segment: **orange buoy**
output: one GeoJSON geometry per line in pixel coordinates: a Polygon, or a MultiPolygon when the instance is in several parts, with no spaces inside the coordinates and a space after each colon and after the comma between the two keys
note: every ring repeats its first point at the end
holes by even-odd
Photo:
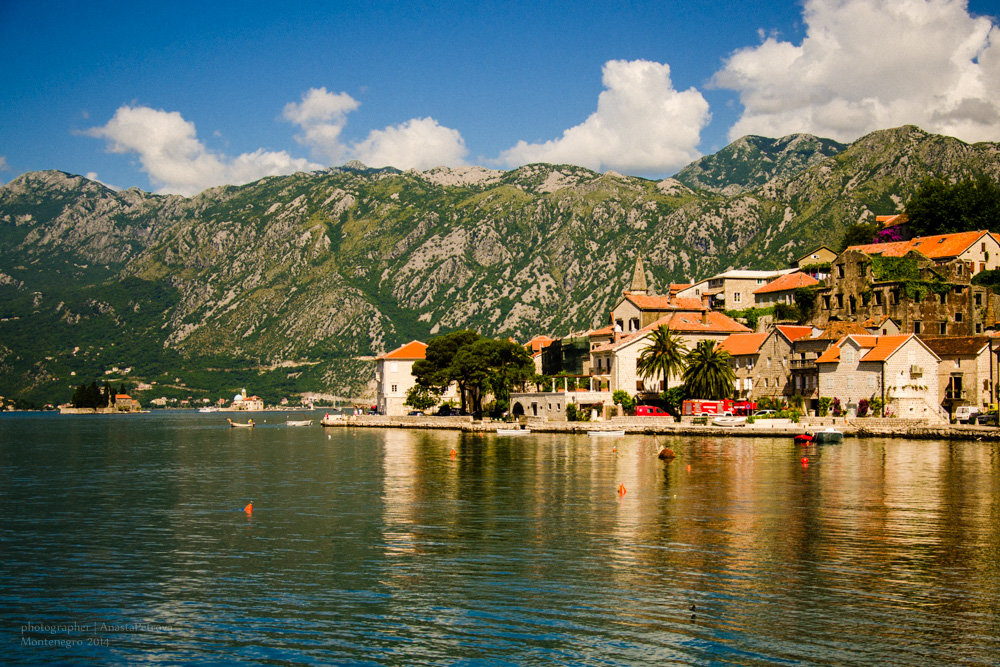
{"type": "Polygon", "coordinates": [[[690,472],[691,470],[691,466],[689,463],[687,466],[687,472],[690,472]]]}
{"type": "Polygon", "coordinates": [[[801,462],[803,466],[809,465],[808,464],[808,457],[805,457],[805,456],[801,458],[801,462]]]}
{"type": "Polygon", "coordinates": [[[454,459],[455,457],[456,459],[456,451],[455,449],[451,449],[450,454],[450,458],[454,459]]]}
{"type": "Polygon", "coordinates": [[[618,488],[618,493],[620,496],[624,496],[627,492],[625,487],[623,483],[620,483],[619,487],[618,488]]]}
{"type": "Polygon", "coordinates": [[[613,448],[613,453],[616,453],[617,452],[617,448],[615,445],[613,448]]]}
{"type": "Polygon", "coordinates": [[[243,510],[247,515],[252,514],[253,510],[253,505],[252,501],[246,505],[243,509],[243,510]]]}
{"type": "Polygon", "coordinates": [[[664,448],[659,451],[658,457],[663,460],[671,460],[675,458],[675,454],[671,448],[664,448]]]}

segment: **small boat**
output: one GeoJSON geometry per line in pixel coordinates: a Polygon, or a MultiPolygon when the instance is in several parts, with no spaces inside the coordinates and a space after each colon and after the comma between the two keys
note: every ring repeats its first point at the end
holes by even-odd
{"type": "Polygon", "coordinates": [[[817,444],[830,444],[841,443],[844,437],[842,433],[830,427],[826,429],[818,432],[813,436],[813,442],[817,444]]]}
{"type": "Polygon", "coordinates": [[[341,424],[344,420],[344,416],[340,414],[332,414],[326,413],[320,421],[321,426],[332,426],[341,424]]]}
{"type": "Polygon", "coordinates": [[[311,426],[314,420],[290,420],[286,421],[286,426],[293,427],[306,427],[311,426]]]}
{"type": "Polygon", "coordinates": [[[497,428],[496,432],[498,435],[509,436],[513,436],[528,435],[531,433],[530,429],[508,428],[497,428]]]}
{"type": "Polygon", "coordinates": [[[219,411],[219,409],[220,408],[208,406],[210,407],[203,407],[198,409],[199,414],[200,413],[211,413],[219,411]]]}
{"type": "Polygon", "coordinates": [[[730,416],[722,416],[712,419],[712,424],[719,426],[735,426],[744,425],[746,422],[746,417],[730,416]]]}
{"type": "Polygon", "coordinates": [[[227,418],[227,423],[228,421],[230,427],[237,428],[254,428],[255,424],[252,419],[249,419],[247,423],[234,422],[232,419],[227,418]]]}
{"type": "Polygon", "coordinates": [[[593,430],[587,432],[588,436],[595,437],[623,437],[625,434],[625,430],[593,430]]]}
{"type": "Polygon", "coordinates": [[[813,434],[807,432],[807,433],[802,434],[794,436],[793,440],[796,445],[805,445],[812,444],[814,440],[813,434]]]}

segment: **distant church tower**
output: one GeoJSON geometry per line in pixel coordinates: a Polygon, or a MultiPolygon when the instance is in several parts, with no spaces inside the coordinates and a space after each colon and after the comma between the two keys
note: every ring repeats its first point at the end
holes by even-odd
{"type": "Polygon", "coordinates": [[[649,291],[645,271],[642,259],[640,254],[637,258],[633,273],[631,284],[627,292],[636,295],[648,295],[649,291]]]}

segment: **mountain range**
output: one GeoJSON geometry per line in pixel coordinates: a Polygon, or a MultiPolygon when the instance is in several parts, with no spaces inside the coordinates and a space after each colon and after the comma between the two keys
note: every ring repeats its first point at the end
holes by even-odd
{"type": "Polygon", "coordinates": [[[981,174],[1000,179],[1000,143],[969,144],[908,126],[871,133],[848,145],[802,134],[776,139],[745,137],[660,182],[566,165],[532,164],[508,172],[468,167],[419,172],[369,168],[358,164],[209,189],[191,198],[117,189],[60,171],[27,172],[0,188],[0,394],[39,403],[67,401],[75,384],[104,378],[156,384],[150,395],[219,397],[245,386],[270,400],[305,392],[358,397],[371,387],[372,356],[406,342],[461,328],[523,340],[536,333],[560,335],[602,324],[641,254],[653,287],[699,279],[729,268],[778,268],[819,245],[836,245],[848,224],[899,211],[925,177],[959,178],[981,174]]]}

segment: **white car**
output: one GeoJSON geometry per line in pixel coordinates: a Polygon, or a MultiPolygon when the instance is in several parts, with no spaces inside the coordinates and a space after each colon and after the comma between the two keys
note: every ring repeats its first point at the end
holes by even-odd
{"type": "Polygon", "coordinates": [[[764,409],[762,410],[758,410],[753,413],[753,417],[758,417],[771,416],[776,414],[776,411],[772,409],[764,409]]]}

